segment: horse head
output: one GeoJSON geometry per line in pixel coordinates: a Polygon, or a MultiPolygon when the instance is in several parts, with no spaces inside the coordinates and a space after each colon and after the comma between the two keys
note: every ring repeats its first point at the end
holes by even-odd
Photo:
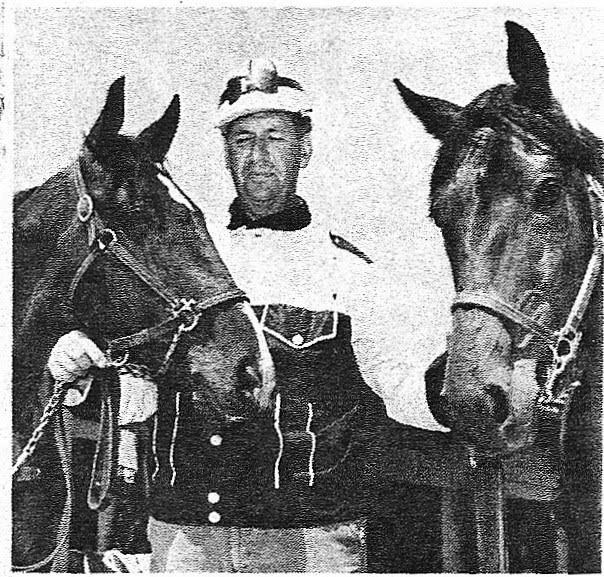
{"type": "MultiPolygon", "coordinates": [[[[61,334],[80,327],[117,361],[121,360],[158,378],[174,384],[185,394],[190,394],[199,410],[225,422],[241,419],[268,405],[274,381],[268,347],[244,294],[237,288],[213,244],[200,211],[183,202],[176,202],[162,163],[176,133],[179,119],[179,100],[177,94],[161,118],[134,137],[119,134],[124,118],[124,77],[111,85],[103,110],[88,135],[74,164],[37,188],[22,192],[16,197],[14,237],[15,255],[15,391],[19,396],[41,370],[54,343],[61,334]]],[[[30,424],[27,408],[16,406],[16,423],[30,424]]]]}
{"type": "MultiPolygon", "coordinates": [[[[600,202],[602,171],[602,143],[586,129],[569,121],[551,92],[546,59],[535,37],[520,25],[507,21],[509,71],[515,83],[499,85],[484,92],[464,107],[436,98],[418,95],[395,79],[403,100],[440,144],[431,181],[431,215],[443,235],[457,293],[453,308],[453,326],[448,342],[448,357],[441,396],[448,425],[481,454],[498,454],[521,448],[527,437],[513,430],[518,421],[518,405],[525,401],[515,382],[527,378],[537,387],[528,396],[546,395],[545,383],[554,384],[552,358],[565,357],[578,342],[577,333],[585,333],[576,357],[591,358],[593,364],[598,304],[593,284],[601,282],[593,269],[600,267],[601,229],[600,202]],[[582,325],[562,335],[576,306],[583,307],[589,302],[589,309],[581,315],[582,325]],[[588,294],[580,292],[587,279],[592,285],[588,294]]],[[[580,379],[579,368],[588,365],[576,358],[573,378],[580,379]]]]}

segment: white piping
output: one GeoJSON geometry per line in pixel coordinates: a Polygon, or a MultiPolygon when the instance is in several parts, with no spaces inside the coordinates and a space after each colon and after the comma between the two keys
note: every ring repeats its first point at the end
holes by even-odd
{"type": "Polygon", "coordinates": [[[155,467],[150,480],[154,481],[160,467],[160,465],[157,453],[157,440],[158,418],[158,414],[156,411],[154,419],[154,424],[152,440],[152,449],[155,463],[155,467]]]}
{"type": "Polygon", "coordinates": [[[337,336],[339,314],[336,310],[332,312],[333,318],[332,325],[332,329],[329,334],[325,334],[299,345],[296,344],[279,333],[269,328],[265,325],[265,321],[268,308],[271,305],[265,305],[263,311],[260,322],[262,328],[266,333],[270,334],[282,342],[295,349],[303,349],[308,348],[322,341],[333,339],[337,336]]]}
{"type": "Polygon", "coordinates": [[[172,437],[170,447],[170,464],[172,471],[172,475],[170,483],[173,487],[176,479],[176,466],[174,460],[174,456],[175,444],[178,426],[179,421],[180,403],[180,397],[181,393],[179,391],[176,395],[176,413],[173,426],[172,437]]]}
{"type": "Polygon", "coordinates": [[[308,471],[309,475],[309,486],[313,486],[315,473],[314,472],[314,460],[316,448],[316,434],[312,432],[310,428],[312,423],[313,413],[313,408],[312,403],[308,402],[308,419],[306,427],[306,432],[310,435],[311,439],[311,449],[309,457],[309,467],[308,471]]]}
{"type": "Polygon", "coordinates": [[[278,393],[275,400],[274,419],[274,426],[279,442],[279,452],[274,465],[274,489],[280,489],[279,476],[279,467],[281,459],[283,455],[284,447],[284,440],[283,435],[280,429],[280,419],[281,399],[281,395],[278,393]]]}
{"type": "Polygon", "coordinates": [[[261,325],[248,301],[239,305],[244,313],[249,319],[254,329],[257,339],[259,350],[259,361],[262,380],[262,388],[259,394],[258,402],[262,408],[268,408],[271,396],[276,384],[276,380],[274,363],[270,352],[266,338],[261,325]]]}

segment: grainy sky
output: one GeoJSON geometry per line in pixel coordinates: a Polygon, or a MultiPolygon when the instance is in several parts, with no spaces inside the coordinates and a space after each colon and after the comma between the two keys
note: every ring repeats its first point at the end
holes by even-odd
{"type": "MultiPolygon", "coordinates": [[[[248,57],[267,55],[276,61],[280,74],[297,79],[314,98],[314,155],[300,182],[300,191],[316,210],[332,216],[334,228],[391,270],[396,280],[391,301],[383,306],[384,330],[407,351],[411,382],[418,383],[429,361],[443,350],[453,289],[439,231],[427,217],[428,181],[437,144],[404,107],[391,80],[396,76],[419,92],[465,104],[482,91],[507,80],[505,20],[511,19],[529,28],[539,40],[550,66],[552,88],[570,114],[604,137],[603,99],[604,11],[596,9],[437,8],[427,9],[401,9],[392,7],[336,9],[268,8],[21,9],[15,13],[14,108],[14,181],[17,189],[39,184],[74,158],[85,132],[91,127],[103,104],[108,86],[118,76],[126,74],[126,133],[136,133],[160,115],[176,91],[181,95],[182,111],[180,127],[169,155],[177,181],[197,200],[210,219],[221,217],[234,193],[224,166],[220,136],[212,128],[211,117],[226,80],[248,57]]],[[[401,399],[401,420],[409,412],[401,399]]]]}

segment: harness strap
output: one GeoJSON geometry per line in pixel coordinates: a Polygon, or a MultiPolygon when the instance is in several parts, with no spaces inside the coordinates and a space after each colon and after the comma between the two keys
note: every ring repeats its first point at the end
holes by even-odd
{"type": "Polygon", "coordinates": [[[71,282],[69,292],[69,301],[73,302],[76,291],[83,277],[94,262],[103,252],[98,247],[94,247],[87,255],[78,268],[71,282]]]}
{"type": "Polygon", "coordinates": [[[561,335],[576,334],[588,306],[602,267],[602,260],[603,252],[602,241],[594,245],[594,251],[589,262],[580,288],[567,320],[560,332],[561,335]]]}
{"type": "Polygon", "coordinates": [[[117,338],[108,342],[108,347],[111,352],[120,353],[127,351],[129,349],[149,344],[155,341],[161,340],[164,336],[171,335],[177,329],[178,325],[183,323],[183,319],[178,317],[173,317],[166,320],[157,325],[143,329],[133,334],[117,338]]]}
{"type": "Polygon", "coordinates": [[[592,216],[593,234],[593,252],[587,267],[582,283],[565,324],[560,331],[560,335],[576,334],[587,308],[597,281],[600,277],[604,247],[604,233],[602,229],[603,222],[602,211],[602,204],[604,200],[604,195],[601,184],[591,175],[587,175],[589,186],[589,199],[592,216]]]}
{"type": "Polygon", "coordinates": [[[91,510],[99,510],[105,504],[110,488],[117,459],[117,450],[118,436],[117,432],[118,420],[118,412],[115,405],[119,403],[119,397],[114,387],[110,387],[106,378],[101,378],[101,413],[98,438],[91,473],[87,497],[87,504],[91,510]]]}
{"type": "Polygon", "coordinates": [[[78,268],[72,280],[70,287],[70,298],[73,299],[78,286],[85,274],[98,257],[104,254],[110,254],[135,274],[144,283],[169,304],[173,307],[177,306],[179,302],[170,289],[163,284],[160,279],[131,254],[119,241],[115,232],[109,228],[104,228],[98,216],[94,216],[88,223],[89,231],[98,227],[100,231],[93,240],[90,251],[78,268]]]}
{"type": "Polygon", "coordinates": [[[175,307],[179,305],[179,301],[169,288],[164,285],[157,276],[152,273],[148,268],[143,265],[116,239],[108,245],[106,250],[129,269],[160,297],[169,304],[175,307]]]}
{"type": "Polygon", "coordinates": [[[452,310],[464,306],[476,306],[487,309],[494,312],[498,315],[510,320],[521,326],[540,337],[549,344],[553,346],[557,341],[557,336],[553,331],[532,317],[524,313],[497,296],[491,294],[466,290],[460,292],[455,298],[451,306],[452,310]]]}
{"type": "MultiPolygon", "coordinates": [[[[187,310],[180,312],[177,310],[174,316],[163,321],[157,325],[143,329],[133,334],[117,338],[109,341],[108,346],[110,351],[123,352],[130,348],[133,348],[152,343],[154,341],[160,340],[166,336],[171,335],[181,326],[185,327],[195,321],[196,312],[187,310]]],[[[247,300],[245,293],[238,289],[220,293],[220,294],[195,304],[195,310],[200,311],[209,309],[221,303],[231,301],[240,301],[247,300]]]]}

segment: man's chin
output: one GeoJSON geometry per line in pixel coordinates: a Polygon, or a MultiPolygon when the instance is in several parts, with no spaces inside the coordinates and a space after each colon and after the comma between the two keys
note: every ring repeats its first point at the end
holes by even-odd
{"type": "Polygon", "coordinates": [[[269,216],[278,212],[282,209],[281,204],[272,199],[265,200],[249,200],[245,203],[248,214],[254,221],[264,217],[269,216]]]}

